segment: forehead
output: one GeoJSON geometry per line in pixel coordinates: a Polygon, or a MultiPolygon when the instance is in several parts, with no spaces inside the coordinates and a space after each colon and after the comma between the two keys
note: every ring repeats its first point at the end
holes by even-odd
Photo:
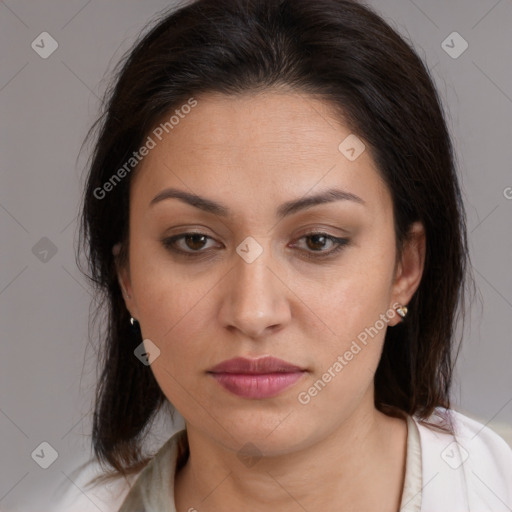
{"type": "Polygon", "coordinates": [[[179,187],[193,193],[221,198],[242,208],[258,201],[279,202],[317,192],[330,187],[340,187],[373,203],[389,203],[390,196],[367,148],[353,161],[340,150],[340,144],[354,136],[330,103],[304,93],[276,91],[231,96],[211,93],[196,97],[197,104],[191,110],[177,108],[163,116],[149,135],[154,142],[154,146],[142,160],[132,184],[133,199],[148,202],[165,187],[179,187]],[[168,121],[177,110],[179,115],[174,116],[172,125],[168,121]]]}

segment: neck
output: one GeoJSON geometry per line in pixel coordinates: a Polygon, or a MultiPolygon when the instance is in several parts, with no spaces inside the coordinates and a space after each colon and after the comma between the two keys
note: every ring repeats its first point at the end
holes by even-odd
{"type": "Polygon", "coordinates": [[[190,455],[186,465],[177,473],[175,481],[175,499],[177,512],[196,509],[201,512],[230,510],[238,508],[257,512],[269,510],[269,505],[282,512],[295,511],[301,507],[309,512],[332,510],[366,510],[395,511],[399,509],[405,471],[407,427],[404,419],[390,418],[374,408],[355,412],[328,435],[315,443],[301,449],[281,455],[263,457],[246,465],[241,464],[236,452],[227,449],[194,427],[187,425],[190,455]]]}

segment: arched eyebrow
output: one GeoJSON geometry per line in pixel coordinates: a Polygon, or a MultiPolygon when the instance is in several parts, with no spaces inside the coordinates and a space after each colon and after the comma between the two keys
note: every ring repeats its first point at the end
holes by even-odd
{"type": "MultiPolygon", "coordinates": [[[[364,200],[355,194],[336,188],[331,188],[320,193],[285,202],[277,208],[276,215],[278,220],[317,205],[329,203],[337,201],[351,201],[362,205],[366,204],[364,200]]],[[[162,201],[175,198],[204,211],[222,217],[231,217],[231,211],[228,207],[220,203],[199,195],[175,188],[167,188],[158,193],[151,201],[149,205],[150,207],[162,201]]]]}

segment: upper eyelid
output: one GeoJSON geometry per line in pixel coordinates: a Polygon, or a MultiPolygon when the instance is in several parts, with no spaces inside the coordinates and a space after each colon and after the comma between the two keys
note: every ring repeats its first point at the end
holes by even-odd
{"type": "MultiPolygon", "coordinates": [[[[325,235],[326,237],[335,239],[346,238],[346,236],[339,236],[331,234],[323,230],[320,229],[316,230],[309,230],[295,237],[295,240],[310,236],[319,235],[325,235]]],[[[215,240],[215,237],[203,232],[199,231],[187,231],[169,236],[162,239],[164,240],[175,239],[179,239],[188,235],[198,235],[206,237],[212,240],[215,240]]]]}
{"type": "MultiPolygon", "coordinates": [[[[348,241],[348,237],[341,237],[327,233],[326,231],[318,230],[309,230],[295,238],[295,242],[304,238],[317,235],[323,235],[336,246],[340,246],[344,242],[348,241]]],[[[215,240],[215,238],[203,232],[188,231],[167,237],[162,240],[164,244],[170,246],[179,240],[183,240],[186,236],[193,235],[199,235],[211,240],[215,240]]],[[[189,254],[200,254],[207,251],[203,249],[193,251],[195,250],[190,250],[176,249],[176,251],[189,254]]],[[[328,253],[332,251],[313,251],[311,252],[324,253],[328,253]]]]}

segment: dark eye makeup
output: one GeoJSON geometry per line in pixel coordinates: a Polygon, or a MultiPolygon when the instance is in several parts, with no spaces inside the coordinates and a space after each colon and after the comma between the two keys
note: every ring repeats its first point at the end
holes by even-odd
{"type": "MultiPolygon", "coordinates": [[[[209,240],[215,240],[206,234],[198,232],[186,232],[162,239],[162,243],[166,249],[177,255],[192,258],[203,257],[207,254],[212,252],[212,249],[203,250],[209,240]],[[185,248],[177,246],[179,242],[183,242],[187,245],[185,248]],[[189,250],[185,250],[187,246],[189,250]]],[[[319,231],[314,231],[301,236],[298,240],[305,239],[309,241],[309,246],[320,246],[320,249],[300,249],[303,257],[313,260],[318,260],[332,257],[346,247],[350,242],[349,238],[338,237],[319,231]],[[333,248],[327,251],[321,250],[329,241],[333,248]]],[[[296,246],[295,242],[292,247],[296,246]]]]}

